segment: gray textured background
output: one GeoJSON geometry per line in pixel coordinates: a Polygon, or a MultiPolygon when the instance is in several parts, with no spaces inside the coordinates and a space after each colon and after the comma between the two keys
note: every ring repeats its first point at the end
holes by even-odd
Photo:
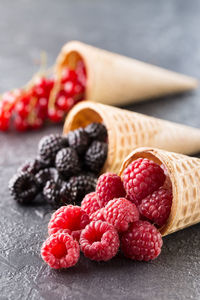
{"type": "MultiPolygon", "coordinates": [[[[52,132],[61,132],[61,126],[53,126],[37,132],[22,134],[9,133],[0,135],[0,280],[0,299],[128,299],[200,299],[200,225],[196,225],[165,238],[162,253],[158,259],[149,263],[133,262],[119,256],[107,263],[95,263],[82,257],[77,266],[72,269],[60,272],[52,270],[43,263],[39,254],[41,244],[46,235],[48,222],[50,214],[45,207],[21,207],[14,203],[8,193],[7,185],[8,180],[25,158],[34,157],[39,139],[45,134],[52,132]]],[[[148,1],[84,0],[65,1],[31,0],[0,1],[0,92],[23,85],[37,69],[36,62],[42,49],[48,53],[50,66],[53,63],[62,45],[68,40],[77,39],[110,50],[200,78],[200,38],[199,34],[200,20],[200,1],[174,0],[163,1],[155,0],[148,1]]],[[[199,127],[200,94],[198,90],[183,96],[178,96],[133,105],[129,108],[133,110],[199,127]]]]}

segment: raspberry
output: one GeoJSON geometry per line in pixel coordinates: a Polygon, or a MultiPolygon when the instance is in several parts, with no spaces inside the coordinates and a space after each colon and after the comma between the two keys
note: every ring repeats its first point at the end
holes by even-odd
{"type": "Polygon", "coordinates": [[[81,232],[89,222],[89,216],[78,206],[69,205],[67,206],[63,206],[59,208],[56,212],[54,212],[48,225],[48,229],[49,235],[56,233],[58,230],[62,229],[66,229],[70,230],[72,237],[78,240],[81,232]]]}
{"type": "Polygon", "coordinates": [[[80,248],[78,242],[73,239],[69,234],[62,232],[60,232],[60,233],[52,235],[49,237],[47,239],[43,244],[41,250],[41,255],[43,259],[50,267],[55,269],[68,268],[73,266],[78,262],[80,255],[80,248]]]}
{"type": "Polygon", "coordinates": [[[67,136],[68,140],[69,146],[76,150],[78,154],[83,154],[86,150],[89,144],[89,137],[88,135],[83,128],[79,128],[73,131],[70,131],[67,136]]]}
{"type": "Polygon", "coordinates": [[[54,162],[55,157],[57,153],[63,146],[63,140],[61,136],[57,134],[50,134],[52,135],[44,136],[40,141],[38,147],[38,153],[40,157],[43,161],[50,162],[54,162]]]}
{"type": "Polygon", "coordinates": [[[47,181],[51,180],[52,179],[56,181],[58,180],[58,173],[56,169],[54,168],[47,168],[40,170],[35,176],[35,177],[39,186],[42,188],[46,185],[47,181]]]}
{"type": "Polygon", "coordinates": [[[71,177],[69,181],[68,182],[68,187],[70,192],[71,198],[71,202],[78,202],[82,200],[85,195],[89,193],[94,191],[96,186],[96,182],[97,180],[95,176],[84,174],[79,174],[81,175],[71,177]]]}
{"type": "Polygon", "coordinates": [[[131,225],[127,232],[123,233],[121,240],[121,249],[125,256],[134,260],[144,261],[148,261],[154,259],[160,254],[162,245],[163,243],[162,238],[160,233],[155,227],[155,226],[146,221],[137,221],[131,225]]]}
{"type": "Polygon", "coordinates": [[[92,192],[92,193],[87,194],[84,198],[81,203],[81,207],[89,216],[95,212],[99,209],[100,209],[96,192],[92,192]]]}
{"type": "Polygon", "coordinates": [[[99,123],[92,123],[88,125],[85,129],[85,130],[91,139],[95,140],[99,140],[100,141],[105,142],[107,138],[107,130],[105,126],[103,124],[99,123]]]}
{"type": "Polygon", "coordinates": [[[145,217],[149,220],[156,224],[156,225],[161,226],[165,224],[169,216],[171,210],[172,200],[172,192],[171,190],[167,190],[163,188],[160,188],[160,189],[156,191],[152,194],[143,199],[139,207],[140,214],[145,217]]]}
{"type": "Polygon", "coordinates": [[[100,207],[104,207],[109,201],[115,198],[124,197],[125,195],[125,191],[121,179],[118,175],[111,173],[105,173],[100,176],[97,182],[97,184],[96,191],[98,196],[99,202],[100,207]]]}
{"type": "Polygon", "coordinates": [[[117,198],[108,202],[104,209],[104,217],[107,222],[113,225],[118,232],[123,232],[128,230],[130,224],[139,220],[139,213],[137,208],[134,203],[132,203],[126,199],[124,198],[117,198]]]}
{"type": "Polygon", "coordinates": [[[104,214],[104,208],[101,208],[95,212],[94,213],[90,215],[90,220],[92,221],[96,221],[100,220],[101,221],[105,221],[104,214]]]}
{"type": "Polygon", "coordinates": [[[80,167],[78,155],[74,149],[68,147],[68,148],[61,149],[57,154],[55,160],[55,164],[58,171],[66,178],[67,178],[79,172],[80,172],[80,167]]]}
{"type": "Polygon", "coordinates": [[[93,141],[90,146],[87,150],[85,154],[85,166],[90,170],[96,174],[98,174],[103,166],[107,157],[108,145],[105,143],[97,141],[93,141]]]}
{"type": "Polygon", "coordinates": [[[163,169],[159,165],[154,162],[144,158],[139,158],[131,163],[125,170],[123,174],[123,180],[125,189],[129,199],[137,205],[141,202],[141,200],[156,190],[161,186],[162,186],[165,180],[165,175],[163,169]]]}
{"type": "Polygon", "coordinates": [[[109,260],[116,255],[119,248],[119,237],[117,232],[114,227],[106,222],[98,221],[92,221],[82,232],[80,238],[80,243],[82,252],[83,251],[84,255],[92,260],[101,261],[105,261],[109,260]]]}
{"type": "Polygon", "coordinates": [[[9,187],[10,193],[14,200],[21,204],[26,204],[32,202],[38,192],[38,186],[35,178],[32,174],[27,172],[22,172],[24,173],[18,173],[13,176],[10,180],[9,183],[9,187]]]}

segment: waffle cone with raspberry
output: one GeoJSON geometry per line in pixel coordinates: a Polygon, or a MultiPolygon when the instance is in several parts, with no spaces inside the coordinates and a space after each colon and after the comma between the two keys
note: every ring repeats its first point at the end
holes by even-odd
{"type": "Polygon", "coordinates": [[[64,45],[56,61],[56,71],[58,78],[61,77],[63,68],[67,66],[70,68],[75,69],[76,65],[79,60],[83,60],[86,67],[87,74],[86,95],[86,99],[107,104],[116,105],[120,105],[143,100],[162,96],[168,94],[178,93],[193,89],[197,87],[197,80],[193,78],[180,74],[130,58],[110,52],[76,41],[71,41],[64,45]]]}
{"type": "Polygon", "coordinates": [[[200,159],[162,150],[154,148],[139,148],[131,152],[124,161],[121,167],[120,174],[121,175],[127,166],[133,161],[139,158],[146,158],[152,160],[160,165],[162,164],[166,167],[172,186],[172,191],[173,195],[171,212],[167,222],[160,230],[163,236],[167,235],[174,232],[190,226],[199,222],[200,222],[200,191],[199,187],[200,179],[200,159]]]}
{"type": "Polygon", "coordinates": [[[84,127],[93,122],[103,122],[107,129],[108,133],[108,156],[103,171],[118,172],[123,161],[128,154],[135,148],[145,146],[155,147],[181,153],[188,154],[197,153],[200,149],[200,130],[190,127],[151,117],[111,106],[101,104],[87,101],[83,101],[78,104],[71,110],[66,119],[64,126],[63,133],[65,134],[70,131],[80,127],[84,127]]]}

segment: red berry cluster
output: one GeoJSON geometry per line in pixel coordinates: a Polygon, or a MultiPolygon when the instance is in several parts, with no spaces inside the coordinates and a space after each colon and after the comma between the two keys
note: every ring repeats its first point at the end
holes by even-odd
{"type": "Polygon", "coordinates": [[[127,196],[129,200],[136,204],[142,217],[160,227],[165,224],[169,216],[171,210],[172,200],[172,190],[169,177],[166,172],[166,169],[152,161],[144,158],[139,158],[131,163],[124,171],[122,177],[127,196]]]}
{"type": "Polygon", "coordinates": [[[29,129],[37,129],[43,126],[44,122],[47,120],[54,122],[58,122],[62,121],[65,114],[71,109],[74,104],[83,99],[85,91],[86,79],[86,73],[85,66],[81,60],[74,71],[67,68],[63,70],[62,78],[60,80],[43,76],[38,76],[36,80],[35,78],[28,87],[20,90],[16,90],[3,94],[0,100],[0,131],[6,131],[12,127],[19,131],[25,131],[29,129]],[[54,86],[56,89],[56,95],[50,95],[54,86]]]}
{"type": "Polygon", "coordinates": [[[160,254],[162,245],[163,244],[161,235],[157,228],[152,224],[163,225],[166,221],[170,213],[172,198],[171,190],[167,190],[161,187],[165,183],[166,176],[161,168],[153,162],[145,159],[139,159],[130,165],[124,172],[122,181],[120,177],[115,174],[110,173],[106,173],[100,176],[97,183],[96,191],[85,196],[81,203],[81,207],[70,205],[61,207],[52,216],[48,226],[49,236],[42,246],[41,253],[43,259],[53,268],[66,268],[74,265],[78,260],[81,250],[85,256],[92,260],[101,261],[107,261],[114,257],[117,253],[121,243],[121,249],[125,256],[131,259],[147,261],[154,259],[160,254]],[[71,261],[69,258],[71,252],[71,261]],[[142,220],[145,216],[146,220],[142,220]]]}

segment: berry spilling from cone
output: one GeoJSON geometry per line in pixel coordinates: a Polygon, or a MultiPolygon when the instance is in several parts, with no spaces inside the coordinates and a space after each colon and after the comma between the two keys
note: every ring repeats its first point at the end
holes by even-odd
{"type": "Polygon", "coordinates": [[[48,228],[49,236],[42,246],[41,253],[43,260],[53,268],[64,268],[72,266],[77,262],[82,250],[84,256],[96,261],[107,261],[114,257],[120,250],[127,258],[140,261],[148,261],[157,258],[160,253],[163,242],[159,228],[166,224],[168,218],[171,210],[172,200],[172,190],[169,177],[165,169],[154,162],[145,158],[139,158],[131,163],[124,171],[121,178],[115,174],[109,173],[102,174],[97,181],[96,191],[88,194],[83,198],[80,207],[71,205],[63,206],[54,212],[49,223],[48,228]],[[71,254],[71,260],[68,258],[71,254]]]}
{"type": "Polygon", "coordinates": [[[83,61],[78,61],[75,71],[68,68],[64,68],[61,79],[49,78],[43,75],[39,75],[35,78],[23,89],[17,89],[3,94],[0,99],[0,131],[7,131],[11,128],[14,128],[18,131],[25,131],[31,129],[37,129],[41,127],[49,120],[53,122],[60,122],[69,111],[78,101],[83,100],[85,94],[86,80],[86,71],[83,61]],[[54,87],[56,91],[55,95],[51,95],[54,87]]]}
{"type": "Polygon", "coordinates": [[[54,207],[58,208],[53,214],[48,225],[49,236],[43,244],[41,251],[42,258],[53,268],[67,268],[77,264],[81,250],[86,257],[96,261],[107,261],[114,257],[120,250],[128,258],[141,261],[148,261],[154,259],[160,254],[162,245],[162,237],[158,229],[165,225],[170,214],[172,202],[172,191],[171,182],[165,167],[145,158],[139,158],[128,165],[121,177],[112,173],[106,173],[98,176],[107,158],[108,146],[107,128],[101,123],[93,123],[84,128],[79,128],[71,131],[65,136],[51,134],[42,138],[39,143],[37,157],[24,163],[10,180],[9,185],[10,192],[14,200],[21,204],[30,204],[40,197],[54,207]]]}
{"type": "Polygon", "coordinates": [[[80,203],[84,196],[89,193],[95,191],[97,178],[106,160],[108,148],[107,139],[107,131],[104,125],[100,123],[93,123],[84,128],[80,128],[69,132],[66,136],[62,136],[53,134],[44,137],[39,141],[37,157],[35,159],[27,161],[18,169],[16,173],[9,182],[9,190],[14,200],[21,204],[30,204],[40,198],[40,203],[46,202],[55,207],[59,207],[71,203],[80,203]],[[102,132],[104,133],[102,137],[102,132]]]}

